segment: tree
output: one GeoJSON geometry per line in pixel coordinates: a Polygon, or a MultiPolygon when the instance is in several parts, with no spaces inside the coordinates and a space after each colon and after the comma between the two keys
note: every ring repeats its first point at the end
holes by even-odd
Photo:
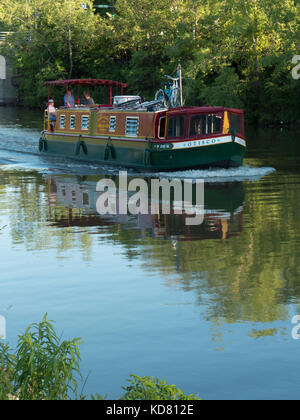
{"type": "Polygon", "coordinates": [[[50,79],[70,77],[79,75],[76,71],[78,62],[82,63],[89,58],[90,48],[96,35],[96,24],[98,19],[93,12],[91,1],[87,0],[83,9],[81,0],[58,0],[49,7],[49,3],[44,0],[17,0],[11,1],[3,0],[2,9],[0,13],[1,19],[8,24],[15,33],[9,37],[3,51],[11,60],[18,71],[20,88],[24,91],[24,102],[33,106],[36,102],[36,98],[45,95],[44,81],[50,79]]]}
{"type": "Polygon", "coordinates": [[[106,5],[114,7],[97,14],[95,7],[100,1],[58,0],[50,6],[45,0],[1,0],[0,11],[0,20],[15,33],[1,49],[18,71],[20,87],[24,93],[24,103],[34,105],[42,102],[46,94],[43,82],[48,79],[78,77],[95,77],[117,79],[127,83],[129,87],[128,93],[138,93],[151,98],[162,82],[165,74],[175,74],[179,59],[183,69],[186,104],[199,105],[207,103],[245,107],[247,121],[258,122],[282,121],[291,122],[300,118],[300,87],[291,77],[292,57],[299,53],[298,48],[300,36],[300,3],[292,0],[273,1],[269,0],[221,0],[217,2],[212,0],[108,0],[106,5]]]}

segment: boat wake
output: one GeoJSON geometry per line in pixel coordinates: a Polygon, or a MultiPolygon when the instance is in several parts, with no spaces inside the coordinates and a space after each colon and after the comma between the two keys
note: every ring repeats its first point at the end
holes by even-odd
{"type": "Polygon", "coordinates": [[[38,153],[37,144],[41,134],[37,131],[32,129],[26,129],[16,126],[12,127],[1,127],[0,134],[0,150],[16,152],[25,153],[36,154],[38,153]]]}
{"type": "MultiPolygon", "coordinates": [[[[40,133],[36,130],[16,127],[1,127],[0,134],[0,165],[1,171],[22,171],[24,172],[33,171],[52,174],[57,173],[61,174],[66,173],[76,175],[117,175],[120,170],[126,170],[125,168],[106,166],[95,163],[87,163],[61,157],[42,156],[39,154],[37,144],[40,133]]],[[[151,178],[155,177],[171,179],[202,179],[208,183],[240,182],[248,180],[251,181],[257,181],[276,170],[270,167],[261,167],[243,166],[238,168],[224,169],[192,170],[169,172],[148,173],[146,172],[137,172],[133,170],[128,170],[129,176],[151,178]]]]}
{"type": "Polygon", "coordinates": [[[261,167],[243,166],[238,168],[222,169],[194,170],[179,171],[168,173],[158,173],[157,176],[172,179],[176,178],[181,179],[202,179],[206,182],[210,182],[212,183],[216,182],[220,183],[225,182],[240,182],[248,180],[249,181],[258,181],[263,177],[276,171],[273,167],[261,167]]]}

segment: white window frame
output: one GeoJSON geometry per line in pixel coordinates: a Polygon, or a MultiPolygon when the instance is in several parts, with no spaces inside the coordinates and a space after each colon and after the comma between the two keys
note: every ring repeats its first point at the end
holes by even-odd
{"type": "Polygon", "coordinates": [[[110,132],[114,133],[116,130],[117,117],[115,116],[110,116],[109,127],[109,132],[110,132]],[[114,119],[114,129],[111,129],[111,124],[114,119]]]}
{"type": "Polygon", "coordinates": [[[65,129],[66,123],[66,116],[65,114],[61,114],[60,116],[60,120],[59,127],[61,129],[65,129]],[[63,120],[63,124],[62,122],[63,120]]]}
{"type": "Polygon", "coordinates": [[[138,137],[139,131],[139,117],[135,117],[137,116],[133,117],[126,117],[126,118],[125,135],[128,137],[138,137]],[[128,120],[136,120],[137,122],[137,127],[136,134],[131,133],[127,133],[127,128],[128,120]]]}
{"type": "Polygon", "coordinates": [[[76,115],[71,115],[70,117],[70,121],[69,126],[70,130],[75,130],[76,128],[76,115]],[[73,118],[74,120],[74,127],[71,126],[71,122],[73,118]]]}
{"type": "Polygon", "coordinates": [[[82,115],[81,118],[81,130],[89,131],[90,125],[90,116],[88,115],[82,115]],[[84,118],[87,118],[88,120],[88,125],[87,127],[83,127],[83,122],[84,118]]]}

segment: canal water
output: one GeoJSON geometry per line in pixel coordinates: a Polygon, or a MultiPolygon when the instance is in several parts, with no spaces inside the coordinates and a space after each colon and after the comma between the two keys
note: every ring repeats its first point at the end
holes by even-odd
{"type": "MultiPolygon", "coordinates": [[[[183,215],[137,216],[100,216],[96,208],[96,183],[104,177],[116,178],[117,170],[63,159],[40,157],[37,151],[42,116],[39,112],[0,107],[0,255],[1,268],[0,319],[6,321],[6,341],[14,348],[17,337],[30,323],[40,321],[45,313],[55,322],[56,329],[67,339],[82,337],[82,369],[85,376],[89,375],[84,391],[87,396],[98,393],[111,399],[119,398],[130,374],[155,376],[175,384],[187,393],[198,393],[204,400],[225,399],[298,399],[300,392],[300,372],[298,366],[300,342],[292,337],[293,327],[292,318],[300,313],[300,132],[287,129],[248,131],[248,147],[244,168],[228,170],[192,171],[170,174],[169,178],[203,178],[205,182],[205,213],[201,226],[187,226],[183,215]]],[[[149,174],[143,177],[149,182],[149,174]]]]}

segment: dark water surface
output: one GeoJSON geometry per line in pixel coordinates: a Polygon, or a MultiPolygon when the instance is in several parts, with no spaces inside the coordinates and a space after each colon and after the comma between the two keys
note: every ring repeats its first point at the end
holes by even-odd
{"type": "Polygon", "coordinates": [[[6,320],[7,341],[14,347],[17,337],[30,323],[39,321],[46,312],[66,338],[83,337],[82,366],[85,376],[91,371],[85,390],[86,395],[97,392],[110,398],[119,398],[130,374],[156,376],[175,384],[187,393],[198,393],[204,399],[298,399],[300,394],[300,372],[298,365],[300,342],[292,338],[292,316],[300,314],[300,133],[290,130],[264,130],[248,132],[248,149],[244,168],[233,170],[195,171],[169,174],[169,177],[205,178],[205,217],[202,225],[186,227],[184,216],[100,216],[96,209],[96,183],[105,176],[116,177],[116,170],[62,159],[40,157],[36,149],[43,115],[19,109],[0,108],[0,224],[1,274],[0,313],[6,320]]]}

